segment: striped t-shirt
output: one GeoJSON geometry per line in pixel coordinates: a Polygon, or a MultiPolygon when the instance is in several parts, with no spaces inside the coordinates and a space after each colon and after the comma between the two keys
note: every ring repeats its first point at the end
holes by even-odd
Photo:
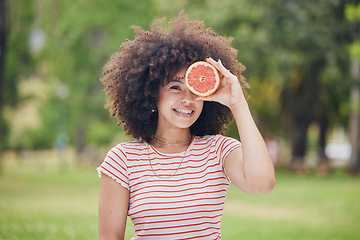
{"type": "Polygon", "coordinates": [[[227,155],[234,149],[241,146],[240,142],[232,138],[216,135],[200,137],[194,137],[186,151],[181,153],[171,154],[162,153],[144,141],[133,141],[120,144],[110,150],[104,161],[98,169],[99,174],[103,173],[113,178],[130,192],[130,199],[128,215],[133,221],[135,232],[133,240],[140,239],[221,239],[220,230],[220,221],[223,214],[223,209],[226,195],[230,181],[224,170],[224,161],[227,155]]]}

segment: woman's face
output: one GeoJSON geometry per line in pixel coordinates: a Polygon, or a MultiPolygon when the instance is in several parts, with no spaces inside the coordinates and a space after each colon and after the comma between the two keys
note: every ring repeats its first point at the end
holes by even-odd
{"type": "Polygon", "coordinates": [[[175,75],[174,79],[170,81],[167,85],[161,86],[159,90],[158,106],[158,128],[166,127],[163,129],[172,128],[188,128],[197,120],[201,113],[203,106],[203,101],[199,100],[195,100],[196,95],[191,92],[186,86],[185,81],[185,75],[186,69],[180,71],[175,75]]]}

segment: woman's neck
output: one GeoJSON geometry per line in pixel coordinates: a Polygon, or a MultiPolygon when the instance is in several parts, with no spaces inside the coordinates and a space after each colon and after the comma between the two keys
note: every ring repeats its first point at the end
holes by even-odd
{"type": "Polygon", "coordinates": [[[165,143],[166,142],[170,144],[173,143],[185,143],[189,141],[189,138],[190,140],[192,136],[189,129],[181,129],[177,130],[169,129],[160,130],[158,129],[155,134],[156,138],[161,141],[165,143]]]}
{"type": "Polygon", "coordinates": [[[190,131],[156,131],[156,133],[154,137],[148,142],[158,150],[164,153],[177,153],[185,151],[187,149],[191,142],[192,138],[190,131]]]}

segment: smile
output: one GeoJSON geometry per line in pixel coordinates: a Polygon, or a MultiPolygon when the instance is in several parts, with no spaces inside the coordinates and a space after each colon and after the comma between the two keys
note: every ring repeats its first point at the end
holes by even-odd
{"type": "Polygon", "coordinates": [[[191,110],[183,109],[174,109],[175,112],[182,114],[190,115],[191,114],[195,111],[191,110]]]}

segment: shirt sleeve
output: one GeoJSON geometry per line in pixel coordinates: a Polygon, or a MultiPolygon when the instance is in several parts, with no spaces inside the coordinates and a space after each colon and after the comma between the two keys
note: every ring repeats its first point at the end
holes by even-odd
{"type": "Polygon", "coordinates": [[[97,169],[99,176],[100,177],[101,177],[101,173],[105,174],[110,177],[117,181],[119,183],[124,187],[129,190],[129,177],[128,173],[127,160],[125,152],[122,148],[120,144],[119,144],[108,152],[103,162],[97,169]]]}
{"type": "Polygon", "coordinates": [[[220,163],[224,173],[225,173],[226,177],[229,182],[231,182],[231,181],[226,172],[224,164],[225,160],[229,153],[230,153],[235,149],[239,147],[241,147],[241,143],[237,140],[233,138],[219,135],[218,137],[216,149],[217,149],[217,154],[220,160],[220,163]]]}

